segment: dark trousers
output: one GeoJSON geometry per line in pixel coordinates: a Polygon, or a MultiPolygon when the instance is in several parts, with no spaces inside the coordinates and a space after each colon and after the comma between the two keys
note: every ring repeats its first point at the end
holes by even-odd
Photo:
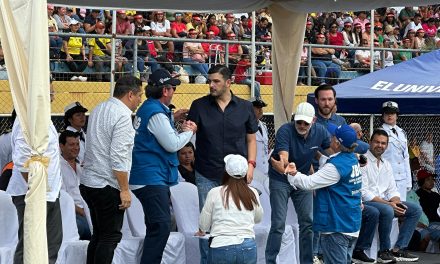
{"type": "MultiPolygon", "coordinates": [[[[57,261],[58,252],[62,242],[62,223],[60,207],[59,199],[57,198],[55,202],[47,202],[47,211],[46,220],[48,252],[49,264],[53,264],[57,261]]],[[[23,222],[25,207],[25,195],[20,196],[13,196],[12,200],[17,210],[19,225],[18,239],[19,239],[16,249],[14,257],[14,264],[23,264],[23,222]]]]}
{"type": "MultiPolygon", "coordinates": [[[[88,62],[83,60],[83,58],[82,54],[74,55],[76,54],[70,54],[70,55],[73,59],[73,61],[65,61],[66,64],[70,70],[72,72],[77,75],[83,72],[88,65],[88,62]]],[[[63,52],[61,52],[61,59],[65,60],[67,58],[67,54],[63,52]]]]}
{"type": "Polygon", "coordinates": [[[163,252],[165,248],[167,241],[171,231],[170,199],[170,193],[169,186],[156,185],[154,186],[147,186],[132,191],[142,204],[145,216],[146,232],[141,260],[140,264],[160,264],[162,259],[163,252]]]}
{"type": "Polygon", "coordinates": [[[87,264],[111,264],[113,259],[114,251],[122,237],[121,230],[125,211],[118,208],[121,203],[119,190],[109,186],[102,188],[91,188],[80,184],[80,191],[89,208],[93,227],[93,231],[87,252],[87,264]]]}

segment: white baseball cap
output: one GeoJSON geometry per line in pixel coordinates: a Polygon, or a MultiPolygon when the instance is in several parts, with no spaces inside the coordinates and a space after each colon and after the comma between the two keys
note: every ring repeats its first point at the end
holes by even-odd
{"type": "Polygon", "coordinates": [[[224,159],[225,165],[225,169],[228,174],[229,175],[234,178],[239,179],[243,178],[247,175],[248,167],[248,161],[242,156],[241,155],[229,154],[224,159]]]}
{"type": "Polygon", "coordinates": [[[297,107],[294,118],[295,121],[301,120],[306,122],[310,124],[315,116],[315,110],[313,106],[309,103],[305,102],[301,102],[297,107]]]}

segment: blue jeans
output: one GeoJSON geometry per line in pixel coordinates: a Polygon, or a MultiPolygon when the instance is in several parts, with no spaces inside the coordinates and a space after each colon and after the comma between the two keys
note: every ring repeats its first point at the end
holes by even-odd
{"type": "Polygon", "coordinates": [[[351,259],[353,251],[354,246],[356,241],[356,237],[345,235],[341,233],[337,233],[325,234],[321,233],[320,243],[323,253],[324,262],[334,264],[351,264],[351,259]]]}
{"type": "MultiPolygon", "coordinates": [[[[260,97],[260,83],[257,81],[253,82],[255,83],[254,88],[254,93],[255,97],[260,97]]],[[[245,84],[249,86],[249,88],[251,88],[251,84],[252,82],[251,78],[248,77],[241,81],[241,84],[245,84]]]]}
{"type": "Polygon", "coordinates": [[[255,240],[251,238],[246,238],[241,244],[235,245],[231,245],[215,248],[209,248],[208,259],[208,264],[257,264],[257,249],[255,240]]]}
{"type": "Polygon", "coordinates": [[[153,185],[137,189],[132,191],[140,201],[142,205],[145,216],[146,232],[143,247],[143,251],[140,263],[159,264],[161,263],[163,253],[169,236],[171,231],[171,217],[169,205],[170,203],[170,191],[169,186],[163,185],[153,185]]]}
{"type": "MultiPolygon", "coordinates": [[[[199,207],[200,211],[202,210],[208,193],[212,188],[217,187],[221,185],[221,179],[217,180],[217,181],[209,179],[205,177],[196,170],[195,173],[195,181],[198,191],[199,203],[199,207]]],[[[209,247],[208,245],[208,241],[204,239],[199,239],[199,245],[201,257],[200,263],[202,264],[206,264],[208,259],[208,251],[209,247]]]]}
{"type": "MultiPolygon", "coordinates": [[[[404,220],[399,229],[399,233],[395,248],[404,249],[407,247],[410,240],[415,229],[422,212],[421,206],[411,202],[401,202],[408,207],[404,216],[403,215],[404,220]]],[[[376,208],[379,212],[379,223],[378,228],[380,244],[380,251],[389,250],[391,247],[390,236],[393,218],[394,218],[394,212],[393,208],[389,205],[377,202],[365,202],[365,204],[376,208]]]]}
{"type": "MultiPolygon", "coordinates": [[[[341,67],[338,65],[329,60],[312,60],[312,66],[314,67],[316,74],[319,79],[321,83],[326,82],[325,77],[338,78],[339,78],[341,71],[341,67]]],[[[337,78],[336,81],[332,81],[337,83],[337,78]]],[[[327,80],[328,83],[331,80],[327,80]]]]}
{"type": "Polygon", "coordinates": [[[90,240],[91,238],[91,233],[90,228],[88,224],[87,219],[85,216],[81,216],[80,214],[76,214],[76,222],[78,230],[78,235],[79,233],[80,240],[90,240]]]}
{"type": "MultiPolygon", "coordinates": [[[[139,57],[138,56],[136,66],[137,64],[137,70],[142,74],[145,69],[145,65],[147,65],[151,68],[151,72],[153,72],[158,69],[159,69],[159,65],[156,60],[156,59],[149,57],[147,62],[144,61],[144,58],[139,57]]],[[[132,63],[128,63],[124,65],[124,70],[127,72],[134,72],[133,65],[132,63]]]]}
{"type": "Polygon", "coordinates": [[[299,190],[294,190],[292,186],[287,182],[276,180],[269,178],[270,202],[272,210],[271,215],[271,226],[265,252],[266,264],[276,263],[276,258],[280,250],[282,240],[282,236],[285,230],[285,224],[288,206],[288,199],[291,198],[298,217],[299,229],[300,264],[305,264],[312,263],[313,239],[312,223],[313,219],[313,200],[312,191],[299,190]]]}
{"type": "Polygon", "coordinates": [[[192,68],[197,71],[199,71],[206,79],[208,76],[208,66],[206,63],[202,63],[195,61],[190,58],[183,58],[182,61],[190,64],[191,68],[192,68]]]}
{"type": "Polygon", "coordinates": [[[376,228],[379,222],[379,217],[380,215],[379,210],[372,206],[364,204],[364,208],[362,211],[362,220],[361,227],[359,235],[355,249],[360,251],[363,250],[367,250],[370,248],[375,234],[376,228]]]}

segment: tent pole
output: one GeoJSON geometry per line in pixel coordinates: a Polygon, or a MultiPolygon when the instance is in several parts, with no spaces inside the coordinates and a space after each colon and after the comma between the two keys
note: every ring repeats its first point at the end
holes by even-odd
{"type": "Polygon", "coordinates": [[[370,21],[370,73],[374,71],[374,11],[375,13],[374,9],[371,10],[370,21]]]}
{"type": "Polygon", "coordinates": [[[111,76],[110,85],[110,96],[113,96],[114,87],[115,79],[115,65],[116,45],[116,37],[115,39],[116,33],[116,10],[113,10],[112,13],[112,39],[111,43],[112,47],[111,56],[111,71],[110,78],[111,76]]]}
{"type": "Polygon", "coordinates": [[[370,139],[373,132],[374,128],[374,114],[371,114],[370,117],[370,124],[369,133],[369,137],[370,139]]]}
{"type": "Polygon", "coordinates": [[[255,29],[256,25],[255,12],[254,10],[252,13],[252,22],[251,47],[251,55],[252,53],[251,60],[251,93],[250,91],[251,97],[255,97],[255,76],[256,70],[255,72],[256,62],[256,52],[255,35],[256,31],[255,29]]]}

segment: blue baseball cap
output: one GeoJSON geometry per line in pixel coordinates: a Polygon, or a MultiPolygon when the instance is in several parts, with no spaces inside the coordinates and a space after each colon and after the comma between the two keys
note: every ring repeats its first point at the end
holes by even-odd
{"type": "Polygon", "coordinates": [[[350,126],[345,124],[340,126],[339,127],[333,124],[329,123],[327,127],[328,130],[331,135],[336,137],[339,142],[344,146],[348,148],[350,148],[354,142],[355,143],[357,140],[357,135],[355,130],[350,126]]]}
{"type": "Polygon", "coordinates": [[[173,78],[169,72],[167,70],[163,69],[156,69],[149,77],[149,78],[148,82],[153,85],[156,86],[160,86],[169,85],[176,86],[181,84],[181,80],[173,78]]]}

